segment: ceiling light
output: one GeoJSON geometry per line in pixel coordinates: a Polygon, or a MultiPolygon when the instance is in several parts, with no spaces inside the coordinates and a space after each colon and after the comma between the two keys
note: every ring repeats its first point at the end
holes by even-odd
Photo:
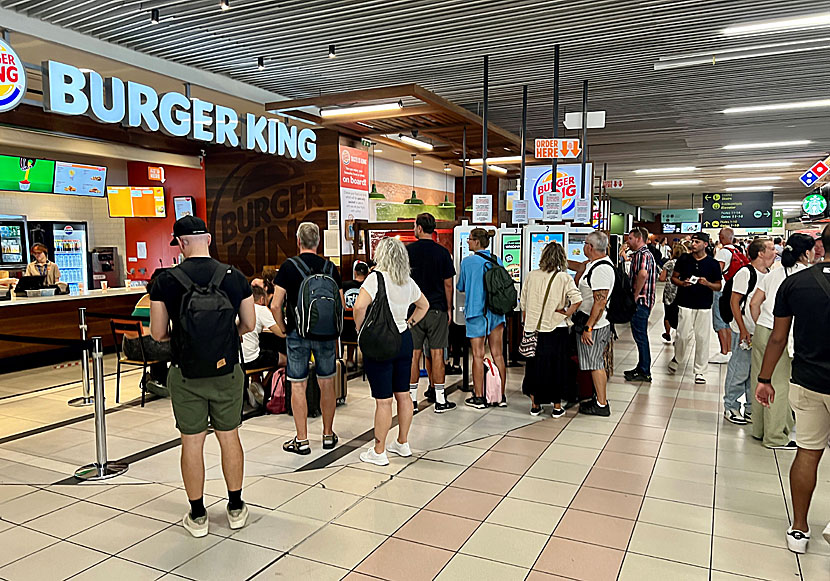
{"type": "Polygon", "coordinates": [[[415,159],[413,163],[417,164],[421,164],[424,162],[420,159],[415,159]]]}
{"type": "Polygon", "coordinates": [[[261,56],[257,58],[257,69],[261,71],[265,69],[265,58],[261,56]]]}
{"type": "MultiPolygon", "coordinates": [[[[521,163],[523,157],[519,156],[504,156],[502,157],[488,157],[487,161],[489,166],[491,162],[494,163],[499,163],[516,164],[521,163]]],[[[468,162],[472,165],[483,165],[483,159],[480,158],[476,159],[469,159],[468,162]]]]}
{"type": "Polygon", "coordinates": [[[702,183],[702,180],[669,180],[665,181],[660,181],[650,182],[650,185],[655,186],[663,186],[686,185],[696,185],[702,183]]]}
{"type": "Polygon", "coordinates": [[[375,127],[371,125],[364,122],[358,121],[356,121],[356,125],[357,124],[370,129],[375,129],[375,127]]]}
{"type": "Polygon", "coordinates": [[[230,0],[220,0],[220,9],[224,11],[229,10],[230,8],[230,0]]]}
{"type": "Polygon", "coordinates": [[[782,110],[804,109],[830,107],[830,99],[795,102],[753,106],[735,107],[721,111],[726,114],[772,111],[782,110]]]}
{"type": "Polygon", "coordinates": [[[749,186],[733,187],[725,188],[725,191],[730,192],[753,191],[767,191],[775,188],[770,185],[763,185],[761,186],[749,186]]]}
{"type": "Polygon", "coordinates": [[[355,115],[369,113],[392,111],[400,111],[403,107],[403,103],[399,101],[395,103],[390,103],[371,105],[322,110],[319,115],[324,118],[331,118],[341,116],[355,115]]]}
{"type": "Polygon", "coordinates": [[[398,134],[389,134],[386,136],[395,139],[412,146],[427,151],[432,151],[433,149],[432,144],[414,138],[400,133],[398,134]]]}
{"type": "Polygon", "coordinates": [[[723,169],[757,169],[764,168],[783,167],[787,167],[793,165],[793,162],[764,162],[760,163],[731,164],[723,166],[723,169]]]}
{"type": "MultiPolygon", "coordinates": [[[[502,175],[506,175],[509,171],[507,169],[496,165],[492,165],[488,164],[487,169],[488,173],[494,173],[502,175]]],[[[468,170],[477,171],[475,172],[483,173],[483,167],[473,167],[469,166],[466,166],[468,170]]]]}
{"type": "Polygon", "coordinates": [[[417,198],[416,191],[413,189],[411,193],[411,197],[403,202],[403,204],[408,205],[422,205],[424,204],[423,200],[417,198]]]}
{"type": "Polygon", "coordinates": [[[830,12],[789,19],[779,19],[759,22],[752,24],[729,27],[722,30],[721,34],[725,36],[734,36],[739,35],[781,31],[795,29],[802,29],[827,26],[830,26],[830,12]]]}
{"type": "Polygon", "coordinates": [[[812,143],[810,140],[796,140],[792,141],[770,142],[742,144],[732,144],[724,146],[722,149],[727,150],[752,149],[784,147],[806,145],[812,143]]]}
{"type": "Polygon", "coordinates": [[[634,171],[635,174],[647,174],[670,173],[684,173],[698,170],[693,166],[685,166],[683,167],[671,167],[661,168],[643,169],[639,169],[634,171]]]}
{"type": "Polygon", "coordinates": [[[334,44],[330,44],[328,50],[328,58],[332,59],[336,58],[336,48],[334,44]]]}
{"type": "Polygon", "coordinates": [[[830,38],[822,38],[775,43],[732,49],[725,49],[721,51],[713,51],[679,56],[659,57],[658,62],[653,65],[654,70],[660,70],[678,68],[703,64],[712,65],[721,62],[751,58],[805,52],[830,48],[830,38]]]}
{"type": "Polygon", "coordinates": [[[783,178],[780,176],[756,176],[752,177],[730,178],[725,179],[726,182],[742,182],[765,181],[773,181],[780,180],[783,178]]]}
{"type": "Polygon", "coordinates": [[[151,24],[158,24],[160,20],[160,13],[159,9],[152,9],[151,12],[151,24]]]}
{"type": "Polygon", "coordinates": [[[374,148],[374,153],[382,153],[384,149],[377,147],[374,148]]]}
{"type": "Polygon", "coordinates": [[[447,172],[451,172],[452,170],[449,165],[450,164],[445,164],[444,171],[447,172]]]}
{"type": "Polygon", "coordinates": [[[372,183],[372,188],[369,194],[369,199],[381,199],[385,200],[385,196],[377,190],[376,184],[372,183]]]}

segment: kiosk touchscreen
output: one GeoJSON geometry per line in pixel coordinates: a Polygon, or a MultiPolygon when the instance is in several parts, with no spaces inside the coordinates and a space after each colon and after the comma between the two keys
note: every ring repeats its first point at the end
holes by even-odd
{"type": "Polygon", "coordinates": [[[527,258],[522,262],[522,278],[526,277],[531,270],[538,269],[542,252],[548,243],[555,241],[567,248],[569,226],[565,225],[540,225],[532,224],[524,227],[523,231],[522,246],[523,256],[527,258]]]}
{"type": "MultiPolygon", "coordinates": [[[[503,225],[499,230],[498,234],[499,242],[497,246],[497,253],[501,258],[505,268],[510,275],[514,282],[518,296],[521,296],[522,270],[522,257],[521,228],[509,228],[503,225]]],[[[515,310],[521,310],[518,302],[515,310]]]]}
{"type": "MultiPolygon", "coordinates": [[[[568,233],[568,241],[566,249],[567,259],[576,262],[584,262],[588,259],[584,254],[584,244],[587,237],[590,233],[594,232],[594,228],[584,227],[571,227],[568,233]]],[[[575,276],[576,272],[569,270],[570,276],[575,276]]]]}
{"type": "Polygon", "coordinates": [[[490,250],[497,252],[501,247],[500,235],[498,236],[499,231],[494,225],[471,225],[465,219],[460,226],[456,226],[453,230],[453,260],[456,272],[456,276],[453,279],[454,298],[453,302],[454,306],[454,315],[453,319],[456,324],[461,325],[466,325],[464,310],[464,293],[457,291],[458,274],[460,270],[462,260],[470,255],[468,244],[469,234],[475,228],[483,228],[487,230],[496,232],[497,236],[492,239],[490,250]]]}

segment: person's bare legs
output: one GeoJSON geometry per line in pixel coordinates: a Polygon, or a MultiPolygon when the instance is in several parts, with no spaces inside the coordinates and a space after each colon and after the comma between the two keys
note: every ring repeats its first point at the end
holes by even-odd
{"type": "Polygon", "coordinates": [[[323,424],[323,435],[329,435],[333,434],[333,421],[335,413],[336,401],[334,386],[335,381],[334,377],[323,379],[318,380],[320,388],[320,401],[323,424]]]}
{"type": "MultiPolygon", "coordinates": [[[[374,431],[375,439],[374,450],[376,454],[384,454],[387,435],[391,427],[392,417],[392,398],[386,398],[384,399],[376,399],[376,408],[374,422],[374,431]]],[[[411,398],[408,407],[412,414],[411,398]]]]}
{"type": "Polygon", "coordinates": [[[411,399],[407,392],[395,392],[394,394],[397,405],[397,409],[398,425],[399,429],[397,441],[401,444],[407,443],[408,439],[408,435],[413,419],[413,407],[411,404],[411,399]]]}
{"type": "Polygon", "coordinates": [[[445,381],[445,374],[444,349],[430,349],[431,357],[428,361],[428,374],[432,385],[444,385],[445,381]]]}
{"type": "Polygon", "coordinates": [[[483,397],[484,366],[483,361],[485,353],[485,337],[470,338],[472,357],[472,369],[474,392],[475,397],[483,397]]]}
{"type": "Polygon", "coordinates": [[[793,510],[793,519],[792,528],[804,532],[809,532],[807,517],[817,479],[817,469],[824,450],[810,450],[799,447],[790,470],[790,480],[793,510]]]}
{"type": "Polygon", "coordinates": [[[230,431],[222,431],[216,430],[215,434],[220,445],[222,468],[228,491],[240,491],[243,485],[244,469],[244,453],[238,433],[238,428],[230,431]]]}
{"type": "MultiPolygon", "coordinates": [[[[422,349],[413,349],[413,353],[410,374],[410,384],[415,384],[419,382],[420,378],[420,362],[422,353],[422,349]]],[[[410,402],[412,401],[410,398],[410,402]]]]}
{"type": "Polygon", "coordinates": [[[669,321],[664,319],[664,325],[665,333],[670,335],[671,333],[671,326],[669,322],[669,321]]]}
{"type": "Polygon", "coordinates": [[[717,332],[719,340],[720,346],[720,353],[725,355],[729,353],[731,349],[731,331],[728,327],[727,329],[722,329],[717,332]]]}
{"type": "Polygon", "coordinates": [[[490,353],[492,360],[499,372],[501,380],[502,394],[504,397],[506,388],[506,366],[503,354],[503,340],[504,324],[500,324],[496,328],[492,330],[488,338],[490,353]]]}
{"type": "Polygon", "coordinates": [[[306,397],[307,380],[299,382],[292,381],[291,406],[291,410],[296,430],[296,439],[302,441],[308,439],[307,430],[307,417],[308,411],[306,397]]]}
{"type": "Polygon", "coordinates": [[[207,431],[196,434],[181,434],[182,449],[181,452],[181,469],[183,481],[187,495],[189,500],[195,501],[203,497],[204,490],[205,472],[203,449],[207,431]]]}
{"type": "Polygon", "coordinates": [[[604,369],[598,370],[591,370],[591,374],[594,386],[596,391],[597,401],[600,405],[607,405],[607,376],[604,369]]]}

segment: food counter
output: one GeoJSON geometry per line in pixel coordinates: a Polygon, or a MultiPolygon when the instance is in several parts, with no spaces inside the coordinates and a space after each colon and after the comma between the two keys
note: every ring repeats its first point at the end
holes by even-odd
{"type": "MultiPolygon", "coordinates": [[[[131,315],[135,305],[145,292],[145,288],[111,288],[106,291],[92,290],[79,294],[42,297],[14,297],[10,300],[0,301],[0,317],[2,333],[6,334],[47,338],[80,339],[78,308],[85,307],[89,312],[108,313],[119,315],[131,315]]],[[[0,341],[0,372],[6,370],[2,360],[44,352],[50,352],[50,362],[63,352],[69,360],[77,356],[65,348],[0,341]]],[[[113,343],[109,319],[87,318],[88,337],[102,336],[104,347],[111,347],[113,343]]]]}

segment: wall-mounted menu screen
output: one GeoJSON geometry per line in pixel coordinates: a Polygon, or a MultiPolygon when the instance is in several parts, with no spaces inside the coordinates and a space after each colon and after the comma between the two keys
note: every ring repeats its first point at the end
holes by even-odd
{"type": "Polygon", "coordinates": [[[107,167],[63,162],[55,162],[54,186],[53,192],[59,194],[67,194],[98,197],[103,197],[105,192],[107,167]]]}
{"type": "Polygon", "coordinates": [[[0,155],[0,190],[19,192],[53,193],[55,167],[55,161],[0,155]]]}
{"type": "Polygon", "coordinates": [[[107,188],[107,194],[110,217],[116,217],[129,218],[133,217],[160,218],[166,217],[164,191],[163,187],[139,187],[119,186],[107,188]]]}

